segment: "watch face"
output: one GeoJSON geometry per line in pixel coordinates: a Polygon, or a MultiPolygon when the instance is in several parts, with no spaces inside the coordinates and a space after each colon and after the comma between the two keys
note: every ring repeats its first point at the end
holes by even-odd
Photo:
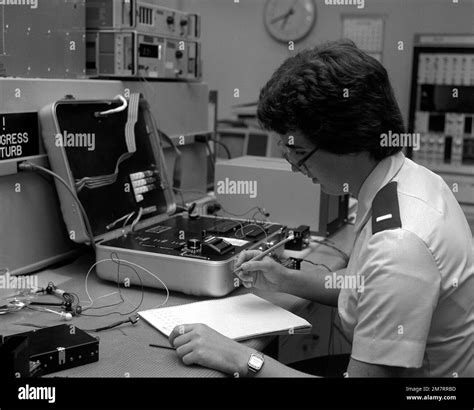
{"type": "Polygon", "coordinates": [[[257,371],[260,370],[260,369],[263,364],[263,359],[260,357],[254,354],[250,357],[248,364],[251,368],[257,371]]]}
{"type": "Polygon", "coordinates": [[[314,0],[268,0],[264,9],[264,18],[265,26],[270,35],[279,41],[285,42],[292,41],[299,41],[308,35],[313,28],[316,20],[316,6],[314,0]]]}

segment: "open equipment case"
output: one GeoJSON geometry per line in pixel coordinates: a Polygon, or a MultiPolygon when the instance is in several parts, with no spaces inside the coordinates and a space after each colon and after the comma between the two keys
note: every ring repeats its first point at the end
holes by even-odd
{"type": "MultiPolygon", "coordinates": [[[[42,135],[52,171],[62,177],[76,193],[88,216],[96,248],[96,270],[99,278],[123,283],[127,278],[130,284],[159,288],[165,287],[152,273],[164,282],[169,289],[193,295],[219,297],[229,293],[239,285],[232,271],[236,256],[244,249],[264,249],[280,241],[286,234],[286,227],[275,223],[209,216],[192,217],[186,213],[178,213],[171,183],[167,175],[163,149],[162,134],[156,126],[146,100],[138,94],[132,94],[127,102],[122,96],[114,100],[77,100],[70,98],[57,101],[41,109],[39,115],[42,135]]],[[[83,217],[71,194],[59,181],[55,181],[63,216],[72,240],[79,243],[89,243],[90,235],[83,217]]]]}

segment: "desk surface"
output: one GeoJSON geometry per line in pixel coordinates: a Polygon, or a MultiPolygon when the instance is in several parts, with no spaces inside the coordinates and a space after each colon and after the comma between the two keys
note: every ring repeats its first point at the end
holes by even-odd
{"type": "MultiPolygon", "coordinates": [[[[169,349],[150,347],[149,343],[160,344],[168,344],[167,338],[146,322],[142,320],[135,325],[129,324],[97,333],[89,332],[100,339],[98,362],[55,373],[53,377],[223,377],[223,373],[197,366],[184,366],[174,351],[169,349]]],[[[24,309],[18,312],[0,316],[0,322],[3,336],[35,329],[30,324],[45,326],[53,326],[64,323],[70,323],[84,330],[88,330],[108,325],[126,318],[130,315],[120,316],[116,314],[103,317],[75,317],[71,322],[63,322],[58,316],[48,313],[24,309]]],[[[76,293],[85,307],[89,304],[85,289],[86,274],[94,261],[92,255],[84,255],[71,264],[52,270],[47,270],[39,273],[40,286],[44,286],[52,280],[59,288],[76,293]]],[[[92,272],[88,278],[88,288],[91,298],[95,300],[94,306],[104,306],[119,302],[116,285],[111,282],[102,281],[92,272]],[[98,300],[97,297],[109,295],[98,300]]],[[[296,314],[307,306],[310,302],[292,295],[251,290],[256,294],[296,314]]],[[[327,247],[315,244],[306,258],[315,262],[325,264],[333,270],[341,269],[345,264],[340,256],[333,250],[327,247]]],[[[122,294],[128,302],[119,305],[98,310],[89,310],[85,313],[97,315],[118,311],[124,313],[132,311],[140,302],[142,295],[141,287],[122,289],[122,294]]],[[[354,239],[353,227],[349,225],[330,238],[340,249],[350,253],[354,239]]],[[[161,304],[166,296],[166,292],[161,290],[145,288],[143,301],[139,310],[151,309],[161,304]]],[[[179,305],[206,299],[186,295],[172,291],[166,306],[179,305]]],[[[257,350],[262,350],[273,340],[275,336],[257,338],[242,342],[257,350]]],[[[45,302],[58,302],[56,297],[48,295],[39,297],[45,302]]],[[[250,291],[241,287],[228,296],[234,296],[250,291]]],[[[311,265],[306,264],[305,269],[311,269],[311,265]]]]}

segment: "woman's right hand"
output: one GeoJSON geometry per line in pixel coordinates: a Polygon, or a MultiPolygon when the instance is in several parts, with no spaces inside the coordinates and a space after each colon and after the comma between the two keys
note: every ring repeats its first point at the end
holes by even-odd
{"type": "Polygon", "coordinates": [[[268,256],[258,261],[249,261],[254,257],[260,254],[262,251],[252,250],[251,250],[241,252],[234,266],[234,270],[241,268],[241,270],[237,271],[236,275],[242,282],[245,287],[249,288],[253,287],[258,289],[277,292],[283,291],[283,286],[288,276],[288,269],[284,267],[268,256]]]}

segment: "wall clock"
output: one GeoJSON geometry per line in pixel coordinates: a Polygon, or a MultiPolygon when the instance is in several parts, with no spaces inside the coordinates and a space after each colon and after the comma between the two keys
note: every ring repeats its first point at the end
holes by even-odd
{"type": "Polygon", "coordinates": [[[314,28],[317,17],[316,5],[314,0],[267,0],[264,9],[264,24],[269,34],[275,39],[280,42],[299,41],[306,37],[314,28]]]}

